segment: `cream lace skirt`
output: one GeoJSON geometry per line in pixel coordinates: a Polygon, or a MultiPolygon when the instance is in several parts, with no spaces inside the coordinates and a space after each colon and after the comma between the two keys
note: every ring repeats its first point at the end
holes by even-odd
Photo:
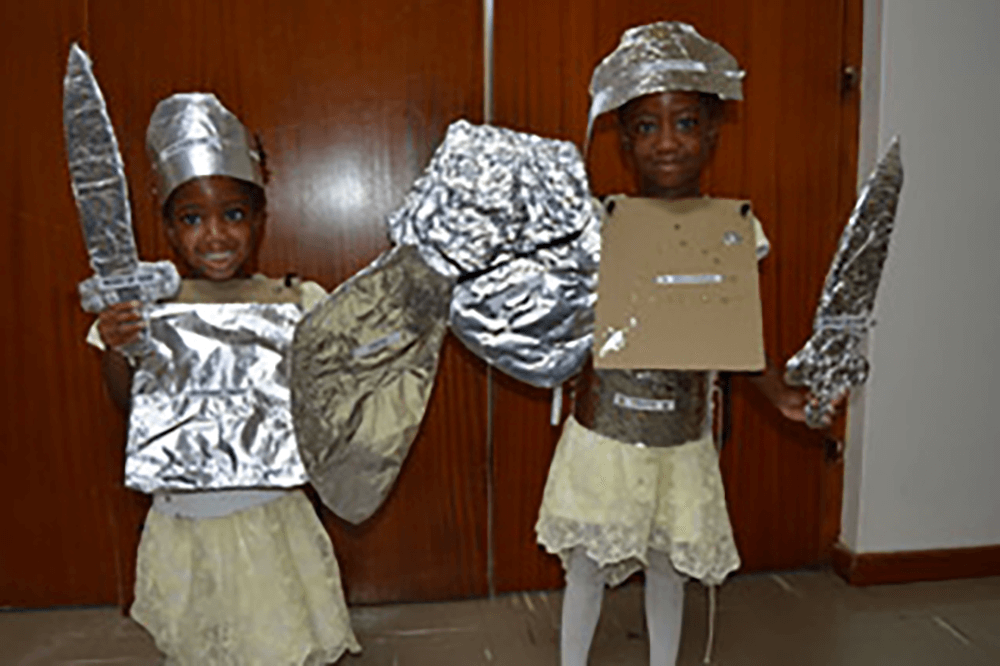
{"type": "Polygon", "coordinates": [[[304,493],[297,491],[265,504],[218,518],[200,519],[174,518],[150,510],[138,551],[136,598],[130,614],[152,634],[159,649],[168,656],[167,664],[189,666],[290,666],[327,664],[338,660],[345,650],[361,651],[351,628],[341,586],[340,574],[330,540],[304,493]]]}
{"type": "Polygon", "coordinates": [[[718,584],[740,564],[728,516],[717,453],[710,437],[671,448],[645,448],[623,443],[588,430],[570,416],[552,459],[536,530],[539,542],[551,553],[560,555],[565,567],[570,549],[582,545],[589,556],[605,569],[607,584],[616,585],[648,564],[647,551],[651,549],[666,553],[677,570],[711,585],[718,584]]]}

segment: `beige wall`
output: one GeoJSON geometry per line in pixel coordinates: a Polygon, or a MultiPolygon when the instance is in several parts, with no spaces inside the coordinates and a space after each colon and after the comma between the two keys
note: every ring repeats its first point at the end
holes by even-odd
{"type": "Polygon", "coordinates": [[[873,369],[867,388],[853,398],[846,465],[842,540],[855,552],[901,551],[1000,544],[1000,445],[995,387],[1000,376],[1000,182],[1000,84],[1000,53],[996,41],[1000,20],[1000,4],[992,0],[866,0],[865,49],[866,64],[859,169],[867,173],[877,154],[895,133],[902,136],[905,183],[892,246],[876,308],[877,325],[869,339],[873,369]]]}

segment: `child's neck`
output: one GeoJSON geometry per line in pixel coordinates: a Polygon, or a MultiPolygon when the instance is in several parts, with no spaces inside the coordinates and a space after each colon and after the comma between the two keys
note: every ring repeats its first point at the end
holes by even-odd
{"type": "Polygon", "coordinates": [[[696,198],[701,196],[700,183],[696,183],[675,188],[663,188],[650,183],[641,183],[639,190],[640,196],[646,198],[653,198],[665,200],[674,200],[692,198],[696,198]]]}

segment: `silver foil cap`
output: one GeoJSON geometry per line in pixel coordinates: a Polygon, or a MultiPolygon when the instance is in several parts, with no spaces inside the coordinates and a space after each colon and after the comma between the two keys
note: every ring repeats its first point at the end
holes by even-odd
{"type": "Polygon", "coordinates": [[[592,99],[587,132],[588,142],[596,117],[643,95],[672,91],[689,91],[715,94],[722,99],[742,100],[742,80],[745,74],[734,57],[719,44],[705,38],[691,25],[680,22],[658,22],[625,30],[618,47],[595,68],[589,89],[592,99]]]}
{"type": "Polygon", "coordinates": [[[194,178],[215,175],[228,176],[263,186],[264,182],[258,152],[251,148],[250,136],[243,124],[212,93],[183,93],[173,95],[161,101],[152,114],[146,136],[147,154],[157,173],[159,200],[163,203],[177,187],[194,178]]]}

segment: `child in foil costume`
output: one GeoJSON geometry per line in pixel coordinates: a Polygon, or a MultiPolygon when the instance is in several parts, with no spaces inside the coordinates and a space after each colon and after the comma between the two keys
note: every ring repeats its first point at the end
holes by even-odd
{"type": "MultiPolygon", "coordinates": [[[[645,606],[650,639],[650,664],[669,666],[676,662],[682,618],[684,580],[688,575],[715,586],[739,566],[711,426],[713,371],[595,369],[589,361],[578,379],[574,412],[566,424],[551,464],[536,529],[539,543],[563,560],[567,584],[562,611],[561,656],[563,666],[585,666],[600,611],[604,585],[617,585],[638,570],[645,570],[645,606]],[[611,397],[637,396],[636,403],[676,399],[676,409],[659,413],[641,412],[611,397]]],[[[590,90],[593,99],[588,134],[597,115],[617,110],[622,148],[638,181],[640,196],[669,200],[700,197],[700,175],[713,156],[724,100],[742,100],[742,72],[733,56],[683,23],[664,22],[626,30],[618,48],[595,68],[590,90]]],[[[750,379],[787,418],[804,421],[805,395],[782,384],[779,371],[769,365],[766,370],[750,379]]],[[[766,254],[769,246],[758,221],[753,220],[758,259],[766,254]]]]}
{"type": "Polygon", "coordinates": [[[351,629],[333,546],[307,497],[298,488],[307,478],[295,444],[288,397],[288,350],[296,321],[326,294],[319,284],[246,275],[265,221],[264,180],[259,153],[251,148],[245,126],[211,94],[178,94],[159,102],[147,130],[147,149],[158,179],[158,193],[166,235],[189,275],[173,303],[152,305],[145,320],[134,302],[112,305],[101,313],[87,340],[105,350],[101,366],[114,399],[130,410],[125,484],[154,495],[139,547],[133,617],[151,633],[170,664],[264,666],[330,663],[360,648],[351,629]],[[128,346],[148,327],[154,348],[131,368],[117,349],[128,346]]]}

